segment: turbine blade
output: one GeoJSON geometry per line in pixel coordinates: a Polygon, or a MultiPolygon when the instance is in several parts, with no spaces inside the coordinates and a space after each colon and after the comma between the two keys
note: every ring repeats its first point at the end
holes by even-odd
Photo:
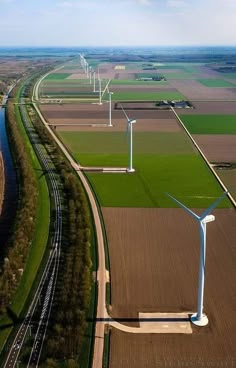
{"type": "Polygon", "coordinates": [[[122,110],[124,114],[125,115],[128,122],[130,121],[130,120],[122,105],[121,106],[122,110]]]}
{"type": "Polygon", "coordinates": [[[214,202],[213,203],[213,204],[204,211],[200,217],[200,220],[204,219],[207,215],[209,215],[212,210],[217,207],[218,204],[226,197],[229,192],[227,191],[225,192],[224,192],[222,196],[221,196],[214,202]]]}
{"type": "Polygon", "coordinates": [[[191,210],[175,198],[168,193],[165,193],[165,194],[178,204],[193,217],[199,221],[200,219],[201,218],[197,215],[191,210]]]}

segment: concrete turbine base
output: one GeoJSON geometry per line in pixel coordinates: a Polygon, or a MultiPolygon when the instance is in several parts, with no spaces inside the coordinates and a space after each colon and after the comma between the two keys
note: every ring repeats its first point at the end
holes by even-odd
{"type": "Polygon", "coordinates": [[[206,326],[207,325],[209,321],[207,316],[204,314],[203,314],[201,319],[198,319],[198,314],[197,313],[193,314],[190,318],[192,323],[197,326],[202,327],[206,326]]]}

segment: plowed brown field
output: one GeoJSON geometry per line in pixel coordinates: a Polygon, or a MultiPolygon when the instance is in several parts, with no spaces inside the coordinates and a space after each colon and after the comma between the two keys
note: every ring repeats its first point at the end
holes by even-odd
{"type": "Polygon", "coordinates": [[[236,114],[236,105],[235,101],[197,101],[191,100],[192,105],[193,103],[194,109],[181,109],[180,112],[182,114],[191,114],[189,115],[198,114],[218,114],[227,115],[236,114]]]}
{"type": "MultiPolygon", "coordinates": [[[[93,127],[79,124],[108,124],[109,117],[108,110],[108,105],[81,105],[41,105],[41,109],[48,122],[57,127],[57,130],[94,131],[107,131],[108,127],[99,127],[95,126],[93,127]]],[[[150,110],[146,111],[138,110],[129,110],[128,112],[129,116],[134,116],[138,120],[134,131],[149,131],[172,132],[176,132],[182,130],[174,118],[172,111],[166,111],[150,110]]],[[[112,110],[112,122],[113,126],[112,131],[126,131],[126,120],[122,111],[120,110],[112,110]]]]}
{"type": "Polygon", "coordinates": [[[214,88],[206,87],[202,85],[197,81],[193,80],[169,80],[169,85],[170,85],[175,88],[181,93],[189,99],[194,100],[194,99],[199,100],[197,99],[204,100],[236,100],[236,89],[222,88],[214,88]]]}
{"type": "MultiPolygon", "coordinates": [[[[138,312],[147,312],[196,311],[197,286],[199,251],[198,226],[182,209],[136,209],[102,208],[106,226],[108,239],[111,268],[112,296],[112,315],[117,318],[137,318],[138,312]]],[[[218,359],[222,362],[235,358],[234,335],[236,326],[235,311],[235,283],[236,279],[235,270],[236,233],[235,228],[236,214],[233,210],[215,210],[216,221],[208,225],[207,244],[205,299],[205,311],[209,318],[209,325],[204,328],[194,327],[192,336],[174,335],[132,335],[113,330],[111,341],[111,357],[110,368],[131,367],[139,368],[148,367],[178,367],[178,362],[187,367],[205,367],[208,361],[217,363],[218,359]]]]}
{"type": "Polygon", "coordinates": [[[210,162],[236,162],[236,135],[205,135],[193,135],[193,137],[204,153],[210,162]]]}

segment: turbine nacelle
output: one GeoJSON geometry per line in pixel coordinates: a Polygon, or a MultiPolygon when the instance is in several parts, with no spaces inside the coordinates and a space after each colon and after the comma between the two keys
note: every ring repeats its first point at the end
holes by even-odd
{"type": "Polygon", "coordinates": [[[202,223],[206,223],[213,222],[215,220],[215,216],[213,215],[207,215],[202,221],[202,223]]]}
{"type": "Polygon", "coordinates": [[[128,124],[132,124],[136,123],[136,120],[134,119],[128,119],[127,122],[128,124]]]}

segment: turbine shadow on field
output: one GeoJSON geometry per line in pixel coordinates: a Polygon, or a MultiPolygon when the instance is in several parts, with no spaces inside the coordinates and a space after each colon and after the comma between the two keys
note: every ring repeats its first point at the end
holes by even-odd
{"type": "Polygon", "coordinates": [[[149,318],[151,317],[143,318],[125,318],[127,317],[121,318],[123,317],[113,318],[109,317],[107,318],[103,318],[87,319],[88,322],[115,322],[113,321],[120,322],[163,322],[189,322],[190,320],[190,318],[186,318],[186,317],[181,318],[177,317],[178,318],[170,317],[162,317],[164,318],[157,317],[149,318]]]}

